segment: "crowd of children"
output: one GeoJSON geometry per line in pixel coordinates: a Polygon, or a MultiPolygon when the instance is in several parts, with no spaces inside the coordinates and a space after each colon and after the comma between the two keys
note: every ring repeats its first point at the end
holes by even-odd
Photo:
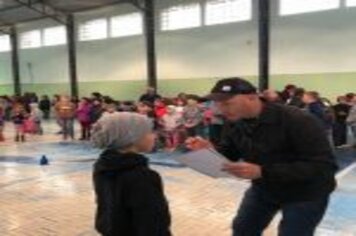
{"type": "MultiPolygon", "coordinates": [[[[81,131],[80,140],[90,140],[92,127],[102,116],[124,111],[138,113],[146,116],[154,121],[154,129],[158,135],[156,148],[169,151],[174,150],[188,137],[197,136],[208,138],[214,143],[218,142],[223,129],[224,120],[212,102],[195,95],[180,94],[174,98],[163,98],[156,93],[154,89],[149,88],[145,94],[141,96],[137,102],[127,101],[120,102],[99,93],[94,93],[89,97],[84,97],[80,100],[66,96],[55,95],[52,100],[46,95],[39,99],[36,94],[28,93],[21,97],[0,97],[0,142],[5,140],[3,133],[6,121],[12,121],[16,131],[15,142],[25,142],[27,134],[38,135],[43,135],[42,121],[54,118],[57,122],[64,140],[75,139],[74,125],[76,121],[80,125],[81,131]]],[[[281,103],[301,108],[316,116],[322,122],[328,134],[337,147],[346,144],[348,126],[356,134],[356,117],[355,112],[356,96],[352,93],[339,97],[335,106],[323,98],[316,92],[310,92],[289,84],[282,93],[271,90],[267,90],[261,93],[261,98],[267,101],[281,103]]]]}
{"type": "Polygon", "coordinates": [[[35,135],[35,134],[42,135],[43,133],[42,125],[41,123],[43,114],[39,107],[39,104],[35,100],[29,99],[28,94],[27,97],[14,97],[10,98],[6,97],[1,97],[0,102],[0,142],[6,141],[3,133],[6,120],[7,121],[12,121],[14,125],[15,133],[15,142],[25,142],[26,138],[26,134],[30,134],[35,135]]]}
{"type": "Polygon", "coordinates": [[[216,130],[214,136],[218,138],[223,122],[216,122],[218,115],[213,110],[212,104],[194,95],[189,95],[181,94],[176,98],[162,98],[157,95],[149,96],[151,95],[142,96],[138,102],[119,102],[107,96],[104,96],[98,93],[93,93],[90,98],[74,99],[68,96],[63,96],[55,95],[51,101],[48,96],[44,96],[40,99],[34,94],[26,94],[21,97],[1,97],[0,102],[0,140],[4,142],[3,132],[5,121],[12,121],[16,130],[15,139],[16,142],[24,142],[27,134],[39,135],[43,134],[42,121],[50,119],[51,115],[57,122],[64,140],[75,138],[74,125],[77,120],[81,128],[81,135],[80,140],[90,140],[92,125],[102,116],[122,111],[135,112],[145,115],[154,120],[155,130],[158,135],[158,146],[169,150],[173,150],[182,143],[186,137],[199,135],[205,137],[209,135],[209,126],[212,125],[211,130],[216,130]]]}

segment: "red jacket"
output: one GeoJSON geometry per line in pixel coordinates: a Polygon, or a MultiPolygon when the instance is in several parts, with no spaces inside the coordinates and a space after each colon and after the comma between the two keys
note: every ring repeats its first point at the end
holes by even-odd
{"type": "Polygon", "coordinates": [[[166,106],[162,105],[158,106],[157,105],[154,109],[156,117],[159,119],[161,119],[167,112],[166,106]]]}

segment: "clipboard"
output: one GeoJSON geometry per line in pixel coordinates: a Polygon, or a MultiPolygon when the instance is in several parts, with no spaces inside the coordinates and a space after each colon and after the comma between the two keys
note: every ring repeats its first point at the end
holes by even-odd
{"type": "Polygon", "coordinates": [[[202,150],[187,152],[175,158],[175,160],[198,172],[211,177],[216,178],[230,178],[233,177],[226,172],[222,171],[223,164],[230,162],[228,159],[213,149],[202,149],[202,150]]]}

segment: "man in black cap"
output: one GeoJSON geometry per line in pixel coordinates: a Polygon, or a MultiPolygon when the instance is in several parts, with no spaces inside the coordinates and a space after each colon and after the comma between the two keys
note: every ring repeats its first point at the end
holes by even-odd
{"type": "MultiPolygon", "coordinates": [[[[214,148],[233,162],[224,166],[224,170],[236,177],[251,180],[252,184],[245,195],[233,224],[233,236],[260,236],[270,223],[278,211],[282,211],[283,218],[279,226],[279,236],[312,236],[325,213],[328,203],[330,194],[335,188],[335,173],[337,169],[332,151],[324,131],[319,122],[312,116],[296,108],[282,105],[263,102],[258,96],[256,88],[248,82],[239,78],[230,78],[219,81],[213,89],[208,98],[216,102],[217,106],[228,121],[221,143],[214,148]]],[[[214,146],[206,140],[198,137],[188,139],[186,143],[188,148],[195,150],[214,146]]]]}

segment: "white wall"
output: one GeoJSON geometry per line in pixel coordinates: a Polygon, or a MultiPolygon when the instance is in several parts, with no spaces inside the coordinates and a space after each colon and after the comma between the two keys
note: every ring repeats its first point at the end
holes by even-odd
{"type": "MultiPolygon", "coordinates": [[[[198,28],[173,31],[159,31],[157,35],[157,44],[159,59],[159,72],[160,78],[194,78],[217,77],[240,75],[256,75],[258,62],[257,31],[257,21],[256,10],[254,10],[253,19],[249,21],[227,24],[211,26],[203,26],[198,28]]],[[[171,5],[178,1],[167,1],[161,0],[158,4],[158,9],[163,9],[171,5]]],[[[180,2],[188,2],[187,0],[180,2]]]]}
{"type": "MultiPolygon", "coordinates": [[[[356,8],[342,9],[284,17],[277,16],[277,0],[273,0],[271,64],[272,74],[296,74],[313,73],[356,72],[356,33],[355,28],[356,8]]],[[[198,28],[167,32],[157,31],[157,50],[159,75],[160,79],[219,77],[237,75],[257,75],[258,54],[257,39],[257,16],[255,10],[252,21],[213,26],[205,26],[198,28]]],[[[143,36],[128,37],[77,43],[79,81],[143,80],[146,76],[145,47],[143,36]]],[[[56,46],[37,49],[30,49],[20,50],[21,68],[22,83],[55,83],[68,81],[68,67],[66,46],[56,46]],[[34,79],[31,79],[29,67],[32,67],[34,79]]],[[[79,22],[104,16],[116,15],[136,11],[134,7],[127,5],[118,6],[75,16],[79,22]]],[[[0,83],[8,83],[11,79],[11,70],[8,53],[0,53],[0,83]]],[[[18,28],[20,32],[56,24],[50,20],[23,25],[18,28]]],[[[159,9],[179,2],[172,0],[161,0],[157,2],[159,9]]],[[[159,21],[156,28],[159,29],[159,21]]]]}
{"type": "Polygon", "coordinates": [[[10,54],[9,52],[4,52],[6,53],[0,53],[0,85],[3,84],[11,84],[12,82],[12,67],[11,63],[10,54]]]}
{"type": "Polygon", "coordinates": [[[217,77],[237,75],[257,75],[257,37],[255,28],[253,22],[241,22],[243,23],[198,28],[193,30],[185,30],[167,33],[165,32],[159,33],[158,40],[159,72],[160,78],[194,78],[217,77]]]}
{"type": "MultiPolygon", "coordinates": [[[[21,82],[24,83],[56,83],[61,82],[68,81],[68,69],[67,48],[64,44],[59,46],[54,46],[37,48],[29,49],[19,49],[20,68],[21,82]]],[[[57,26],[58,24],[51,20],[44,20],[42,21],[32,22],[27,24],[19,25],[17,28],[19,36],[23,32],[31,30],[44,28],[48,27],[57,26]]],[[[20,37],[19,40],[20,43],[20,37]]]]}
{"type": "Polygon", "coordinates": [[[273,74],[294,74],[317,73],[352,72],[356,72],[356,30],[355,32],[356,7],[352,8],[343,7],[340,9],[287,16],[276,16],[278,7],[277,1],[273,0],[273,4],[272,9],[274,9],[271,30],[272,28],[271,39],[271,70],[273,74]]]}
{"type": "MultiPolygon", "coordinates": [[[[141,37],[130,37],[118,40],[114,39],[109,39],[84,42],[78,42],[77,47],[77,51],[78,75],[81,81],[90,81],[143,79],[144,72],[143,55],[144,49],[141,37]]],[[[21,77],[23,83],[52,83],[65,82],[69,81],[67,45],[60,45],[62,46],[42,47],[38,49],[26,49],[20,50],[21,68],[21,77]],[[29,64],[32,65],[33,80],[30,75],[29,64]]],[[[114,11],[118,9],[122,12],[121,8],[116,7],[103,11],[99,11],[88,14],[78,14],[76,17],[78,23],[82,22],[89,19],[94,19],[98,17],[114,14],[114,11]]],[[[20,26],[18,32],[24,32],[28,30],[52,26],[56,24],[50,20],[36,22],[20,26]]],[[[127,13],[131,8],[124,7],[127,13]]]]}
{"type": "MultiPolygon", "coordinates": [[[[125,80],[141,80],[145,79],[145,72],[146,68],[145,59],[145,49],[144,38],[141,36],[129,36],[131,37],[115,38],[111,38],[102,40],[82,42],[78,43],[78,67],[79,77],[81,81],[102,81],[125,80]]],[[[76,17],[79,23],[88,20],[103,17],[108,17],[128,13],[137,12],[136,8],[128,4],[118,5],[118,6],[89,13],[81,14],[76,17]]]]}
{"type": "MultiPolygon", "coordinates": [[[[161,32],[159,28],[159,22],[157,22],[157,48],[159,77],[163,79],[178,78],[197,78],[239,75],[252,75],[257,73],[257,40],[256,19],[252,21],[207,27],[167,32],[161,32]]],[[[77,48],[78,56],[78,72],[80,81],[139,80],[146,79],[146,68],[145,41],[142,35],[122,38],[115,38],[85,42],[79,42],[77,48]]],[[[26,49],[20,50],[21,70],[22,83],[51,83],[64,82],[68,80],[67,52],[66,46],[55,46],[53,47],[44,47],[37,49],[26,49]],[[33,79],[31,77],[31,70],[32,66],[33,79]]],[[[77,15],[76,19],[80,22],[105,16],[117,15],[137,11],[133,6],[126,4],[102,10],[77,15]]],[[[57,25],[50,20],[28,23],[19,27],[19,33],[34,29],[57,25]]],[[[168,2],[160,0],[158,8],[161,9],[177,1],[168,2]]],[[[7,57],[0,53],[0,58],[7,57]]]]}

